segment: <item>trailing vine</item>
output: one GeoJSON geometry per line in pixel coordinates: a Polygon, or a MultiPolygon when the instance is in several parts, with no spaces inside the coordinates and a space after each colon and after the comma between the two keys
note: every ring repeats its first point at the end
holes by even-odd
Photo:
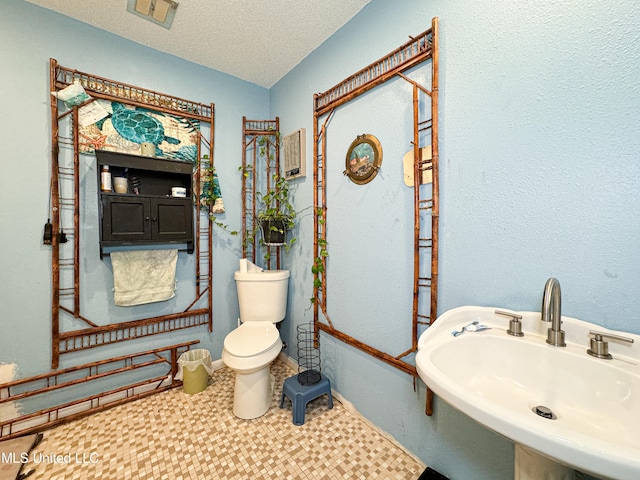
{"type": "Polygon", "coordinates": [[[209,220],[215,225],[232,235],[237,235],[240,233],[236,230],[232,230],[229,226],[218,219],[212,209],[220,197],[219,192],[215,185],[215,167],[209,161],[209,156],[205,154],[199,163],[201,184],[200,201],[201,208],[209,211],[209,220]]]}
{"type": "MultiPolygon", "coordinates": [[[[326,257],[328,257],[328,242],[324,239],[318,239],[318,245],[319,249],[318,256],[314,258],[313,264],[311,270],[314,275],[314,293],[322,288],[323,284],[325,269],[324,265],[326,257]]],[[[317,223],[320,225],[324,225],[325,221],[321,207],[316,209],[317,223]]],[[[319,300],[315,295],[309,299],[312,305],[319,300]]]]}

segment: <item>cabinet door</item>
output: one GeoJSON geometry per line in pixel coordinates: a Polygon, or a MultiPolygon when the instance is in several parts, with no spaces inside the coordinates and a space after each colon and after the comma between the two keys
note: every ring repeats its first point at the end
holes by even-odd
{"type": "Polygon", "coordinates": [[[190,198],[183,198],[169,197],[167,198],[152,199],[152,239],[159,241],[172,241],[193,242],[193,219],[194,213],[193,204],[190,198]]]}
{"type": "Polygon", "coordinates": [[[133,196],[102,195],[102,204],[103,208],[102,223],[102,241],[132,242],[151,239],[151,213],[150,202],[148,198],[133,196]]]}

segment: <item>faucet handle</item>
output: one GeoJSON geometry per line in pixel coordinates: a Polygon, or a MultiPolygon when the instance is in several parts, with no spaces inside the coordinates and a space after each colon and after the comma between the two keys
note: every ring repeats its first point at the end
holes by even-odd
{"type": "Polygon", "coordinates": [[[508,331],[507,329],[507,334],[514,336],[520,337],[524,335],[522,331],[522,322],[521,324],[522,315],[512,312],[501,310],[495,310],[495,314],[500,315],[506,316],[511,318],[508,331]]]}
{"type": "Polygon", "coordinates": [[[606,359],[613,359],[612,355],[608,353],[608,342],[602,339],[605,338],[609,338],[624,341],[630,343],[635,343],[633,338],[598,331],[590,330],[589,334],[595,336],[589,340],[591,348],[587,350],[588,354],[597,358],[606,359]]]}

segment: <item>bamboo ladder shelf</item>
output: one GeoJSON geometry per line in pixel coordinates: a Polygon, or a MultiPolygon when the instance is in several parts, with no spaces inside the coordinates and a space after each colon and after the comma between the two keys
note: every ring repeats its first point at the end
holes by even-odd
{"type": "MultiPolygon", "coordinates": [[[[320,245],[326,244],[327,212],[326,172],[327,166],[326,149],[328,124],[338,108],[368,91],[394,78],[402,78],[413,86],[413,163],[414,193],[413,197],[414,223],[412,334],[412,343],[408,350],[398,355],[392,355],[382,351],[335,328],[327,312],[327,266],[326,257],[322,257],[322,269],[315,274],[316,285],[314,289],[314,321],[316,332],[320,330],[368,354],[413,376],[415,387],[416,367],[403,359],[408,355],[417,351],[418,325],[430,325],[437,318],[439,209],[438,144],[438,19],[434,18],[430,28],[382,58],[355,73],[325,92],[314,95],[314,257],[319,259],[320,245]],[[431,60],[431,89],[426,88],[405,75],[408,70],[428,60],[431,60]],[[424,133],[431,133],[431,159],[422,159],[420,139],[424,133]],[[427,197],[419,180],[425,170],[431,170],[433,179],[430,197],[427,197]],[[419,100],[426,95],[431,104],[430,118],[420,119],[419,100]],[[421,227],[428,222],[426,216],[430,216],[430,235],[425,236],[421,227]],[[424,289],[428,291],[429,302],[426,306],[421,293],[424,289]]],[[[431,391],[427,389],[426,414],[431,416],[433,396],[431,391]]]]}
{"type": "MultiPolygon", "coordinates": [[[[91,99],[79,106],[60,113],[57,99],[52,96],[51,107],[51,221],[53,233],[52,244],[52,369],[58,369],[61,355],[111,344],[198,326],[206,326],[212,331],[212,253],[211,221],[201,219],[200,198],[197,194],[197,211],[195,227],[196,283],[195,297],[188,308],[181,312],[119,323],[100,325],[81,313],[80,222],[80,143],[78,123],[78,109],[98,99],[120,102],[129,106],[145,108],[186,118],[192,123],[209,124],[209,139],[204,138],[197,128],[197,156],[201,159],[207,155],[209,160],[200,160],[213,166],[214,124],[214,104],[206,105],[175,97],[60,66],[55,59],[50,59],[50,91],[56,92],[79,80],[91,99]],[[85,328],[61,331],[62,314],[85,323],[85,328]],[[70,245],[61,245],[57,233],[63,229],[71,239],[70,245]],[[202,297],[207,299],[207,307],[193,308],[202,297]]],[[[194,172],[194,191],[200,192],[200,170],[209,165],[201,165],[194,172]]]]}
{"type": "Polygon", "coordinates": [[[38,431],[180,385],[176,378],[179,355],[200,342],[195,340],[70,367],[58,370],[61,355],[116,343],[193,327],[206,326],[212,331],[212,224],[209,220],[209,212],[201,211],[200,194],[201,171],[213,169],[214,123],[214,104],[205,105],[174,97],[59,66],[55,59],[50,59],[50,91],[56,92],[79,80],[92,99],[60,114],[57,99],[51,98],[51,146],[52,304],[52,371],[0,385],[0,404],[46,395],[54,391],[72,390],[75,386],[159,365],[168,365],[168,372],[65,403],[18,416],[0,423],[0,439],[8,439],[38,431]],[[209,139],[204,139],[197,127],[197,156],[200,160],[194,171],[194,189],[198,194],[196,198],[195,254],[197,258],[195,270],[195,297],[189,306],[181,312],[126,322],[98,325],[81,314],[80,247],[80,148],[78,121],[78,109],[96,99],[116,101],[132,106],[142,107],[187,118],[194,126],[196,122],[209,124],[209,139]],[[75,330],[61,331],[60,315],[67,315],[84,323],[87,327],[75,330]],[[193,308],[203,297],[207,300],[207,307],[193,308]],[[69,246],[62,238],[62,231],[72,239],[69,246]]]}
{"type": "MultiPolygon", "coordinates": [[[[257,210],[257,194],[261,191],[265,192],[272,188],[273,176],[280,175],[280,165],[279,116],[272,120],[249,120],[243,116],[243,142],[242,173],[242,208],[243,256],[256,264],[258,245],[255,234],[257,230],[256,220],[257,210]],[[249,236],[248,232],[253,232],[249,236]]],[[[281,248],[277,247],[264,246],[269,252],[266,269],[281,269],[281,248]],[[275,255],[271,255],[271,250],[275,250],[275,255]]]]}
{"type": "Polygon", "coordinates": [[[134,370],[142,370],[160,365],[168,366],[167,374],[153,377],[71,401],[29,413],[24,413],[17,417],[0,421],[0,440],[6,440],[37,432],[135,400],[179,386],[183,383],[175,379],[179,355],[200,342],[196,340],[137,353],[89,363],[16,380],[0,385],[0,406],[10,404],[16,401],[50,396],[54,392],[72,391],[75,386],[86,384],[134,370]],[[171,382],[166,382],[168,373],[171,377],[171,382]]]}

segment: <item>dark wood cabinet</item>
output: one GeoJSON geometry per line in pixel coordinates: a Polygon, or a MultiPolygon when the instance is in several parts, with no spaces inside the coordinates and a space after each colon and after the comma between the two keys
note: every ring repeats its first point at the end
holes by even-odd
{"type": "Polygon", "coordinates": [[[125,193],[99,190],[100,205],[100,254],[104,256],[104,248],[131,245],[158,244],[184,244],[184,249],[190,253],[194,251],[194,207],[192,199],[192,191],[193,165],[188,162],[124,154],[115,152],[97,151],[98,188],[101,184],[100,172],[103,166],[108,166],[112,179],[119,177],[127,177],[127,189],[125,193]],[[186,197],[170,196],[173,187],[180,187],[186,189],[186,197]]]}

